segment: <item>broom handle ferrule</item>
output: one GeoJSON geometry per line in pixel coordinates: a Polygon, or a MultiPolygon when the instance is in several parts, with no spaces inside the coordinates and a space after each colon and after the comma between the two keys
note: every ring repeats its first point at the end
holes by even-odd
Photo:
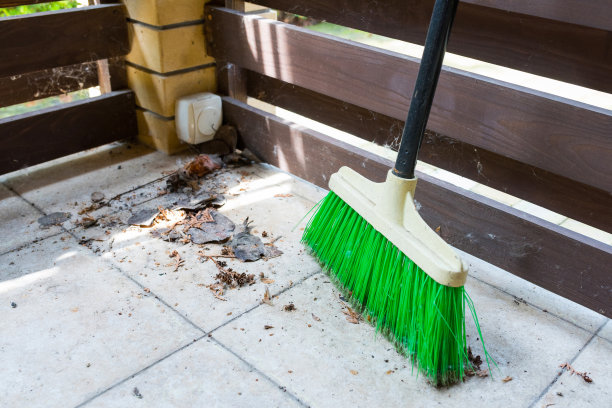
{"type": "Polygon", "coordinates": [[[418,152],[420,147],[430,111],[444,56],[449,35],[455,13],[457,8],[458,0],[436,0],[427,34],[424,50],[406,122],[403,131],[401,143],[393,173],[397,176],[403,178],[414,178],[414,171],[416,164],[418,152]]]}

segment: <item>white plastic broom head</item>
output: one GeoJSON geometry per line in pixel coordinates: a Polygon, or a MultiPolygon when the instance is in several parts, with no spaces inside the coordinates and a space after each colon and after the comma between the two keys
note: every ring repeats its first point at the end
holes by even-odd
{"type": "Polygon", "coordinates": [[[416,210],[413,200],[417,179],[403,179],[393,175],[391,169],[388,173],[386,181],[382,183],[374,183],[347,167],[343,167],[330,177],[329,188],[403,253],[408,257],[433,279],[442,285],[454,287],[463,286],[467,277],[468,267],[442,238],[426,224],[416,210]]]}

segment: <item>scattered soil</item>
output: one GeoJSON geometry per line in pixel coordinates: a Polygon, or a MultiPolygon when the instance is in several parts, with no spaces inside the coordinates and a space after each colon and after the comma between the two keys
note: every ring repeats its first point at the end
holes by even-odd
{"type": "Polygon", "coordinates": [[[222,283],[232,288],[241,287],[245,285],[251,285],[255,283],[255,274],[238,273],[231,268],[226,268],[227,264],[223,261],[217,261],[212,257],[208,257],[215,265],[220,272],[214,277],[222,283]]]}
{"type": "Polygon", "coordinates": [[[294,304],[292,303],[286,304],[283,308],[284,311],[289,312],[297,310],[294,304]]]}
{"type": "Polygon", "coordinates": [[[473,370],[479,370],[481,367],[482,362],[483,364],[482,358],[478,355],[474,355],[471,349],[471,347],[468,347],[468,360],[471,364],[473,370]]]}
{"type": "Polygon", "coordinates": [[[468,361],[471,365],[465,368],[465,375],[469,377],[477,376],[480,377],[486,377],[489,375],[489,371],[485,369],[480,369],[483,362],[481,357],[478,355],[474,355],[470,347],[468,347],[468,361]]]}

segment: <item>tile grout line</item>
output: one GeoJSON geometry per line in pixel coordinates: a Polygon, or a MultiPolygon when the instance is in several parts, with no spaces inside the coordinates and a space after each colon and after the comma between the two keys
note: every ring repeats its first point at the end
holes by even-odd
{"type": "MultiPolygon", "coordinates": [[[[164,300],[154,293],[150,292],[153,297],[197,330],[201,332],[201,336],[182,346],[134,373],[107,388],[77,405],[75,408],[81,407],[109,391],[122,384],[184,349],[204,338],[208,337],[222,348],[234,356],[254,372],[256,372],[269,382],[285,392],[289,397],[303,406],[309,406],[292,393],[287,391],[286,387],[282,386],[221,342],[217,339],[212,337],[212,333],[261,306],[264,303],[259,303],[247,310],[207,332],[171,306],[164,300]]],[[[298,286],[306,280],[315,275],[321,273],[321,271],[316,271],[300,279],[297,283],[287,287],[276,293],[271,297],[276,297],[298,286]]],[[[170,176],[161,177],[113,196],[109,202],[114,199],[138,190],[138,189],[165,179],[170,176]]],[[[2,183],[6,188],[41,214],[48,215],[42,209],[22,196],[10,187],[2,183]]],[[[62,231],[44,239],[54,237],[63,233],[66,233],[73,237],[78,243],[79,239],[76,235],[77,225],[69,229],[59,224],[62,231]]],[[[119,267],[115,265],[109,264],[110,267],[134,283],[144,291],[144,286],[135,279],[128,275],[119,267]]],[[[39,241],[33,241],[11,250],[6,253],[25,247],[39,241]]],[[[158,196],[139,203],[136,206],[152,201],[158,196]]],[[[117,210],[106,215],[112,215],[117,213],[121,210],[117,210]]],[[[100,258],[91,248],[87,248],[95,255],[100,258]]],[[[252,174],[261,179],[262,177],[256,173],[252,174]]]]}
{"type": "MultiPolygon", "coordinates": [[[[546,394],[559,379],[564,370],[562,369],[556,373],[554,378],[544,389],[533,401],[527,408],[534,408],[535,406],[546,394]]],[[[591,343],[597,336],[607,323],[606,321],[593,333],[587,341],[577,352],[569,362],[570,365],[574,363],[575,361],[580,355],[591,343]]]]}
{"type": "Polygon", "coordinates": [[[237,353],[214,337],[210,337],[212,341],[219,345],[220,347],[228,352],[234,356],[249,368],[256,372],[269,382],[275,385],[292,399],[304,407],[310,407],[291,392],[287,391],[287,387],[281,385],[273,379],[250,363],[237,353]]]}
{"type": "MultiPolygon", "coordinates": [[[[293,399],[303,406],[308,406],[290,392],[286,392],[286,388],[274,381],[263,372],[245,360],[222,343],[217,339],[212,337],[212,332],[221,328],[240,317],[248,313],[262,305],[262,302],[256,305],[213,329],[208,332],[198,326],[158,296],[151,293],[155,299],[160,301],[181,318],[203,333],[201,336],[173,351],[145,367],[114,384],[74,407],[79,408],[149,369],[173,355],[206,337],[210,338],[221,347],[233,355],[249,368],[258,373],[268,381],[279,388],[283,390],[293,399]]],[[[295,284],[282,290],[273,296],[277,296],[293,288],[298,286],[307,279],[319,273],[320,271],[311,274],[303,278],[295,284]]],[[[109,265],[122,275],[136,283],[139,287],[144,288],[141,284],[125,274],[120,268],[113,265],[109,265]]]]}
{"type": "MultiPolygon", "coordinates": [[[[587,332],[587,333],[592,334],[598,333],[601,327],[594,332],[564,318],[560,316],[555,313],[550,312],[536,305],[521,298],[524,303],[529,306],[554,317],[577,328],[587,332]]],[[[471,278],[494,289],[514,298],[518,300],[517,296],[516,296],[490,283],[480,279],[473,276],[468,276],[471,278]]],[[[570,300],[565,298],[563,299],[570,300]]]]}
{"type": "Polygon", "coordinates": [[[48,239],[57,237],[57,236],[66,233],[62,230],[48,236],[31,241],[20,245],[14,248],[1,253],[0,252],[0,256],[3,256],[9,254],[13,252],[19,251],[31,245],[44,241],[48,239]]]}
{"type": "Polygon", "coordinates": [[[84,401],[75,406],[74,408],[78,408],[82,407],[104,394],[119,386],[133,378],[152,367],[172,356],[183,350],[193,344],[198,342],[203,339],[206,338],[206,334],[204,334],[199,337],[180,347],[174,350],[143,368],[130,375],[115,383],[103,390],[90,397],[84,401]]]}
{"type": "MultiPolygon", "coordinates": [[[[230,319],[216,327],[210,330],[208,333],[211,334],[216,331],[231,323],[244,315],[258,308],[263,305],[263,301],[257,304],[230,319]]],[[[279,296],[293,288],[297,287],[301,284],[306,280],[318,274],[322,273],[321,271],[317,271],[310,274],[306,276],[301,279],[296,283],[282,290],[271,296],[273,298],[279,296]]]]}
{"type": "MultiPolygon", "coordinates": [[[[209,337],[221,347],[232,354],[251,369],[259,374],[272,384],[285,392],[293,399],[303,406],[308,406],[290,392],[287,392],[285,387],[268,377],[265,373],[249,363],[218,340],[212,337],[212,332],[226,325],[240,317],[248,313],[262,305],[263,303],[258,304],[243,312],[208,332],[197,325],[153,292],[149,293],[157,300],[171,310],[177,315],[203,334],[198,338],[191,342],[175,350],[144,368],[132,374],[109,387],[76,406],[75,408],[81,407],[127,381],[159,363],[169,357],[195,343],[205,337],[209,337]]],[[[109,266],[120,274],[128,279],[144,290],[144,286],[139,282],[127,274],[119,267],[107,262],[109,266]]],[[[290,286],[276,293],[273,297],[277,296],[289,290],[298,286],[307,279],[321,272],[317,271],[299,280],[296,284],[290,286]]],[[[78,238],[70,231],[65,231],[69,234],[78,242],[78,238]]],[[[92,249],[88,248],[96,257],[101,258],[100,255],[96,254],[92,249]]]]}
{"type": "Polygon", "coordinates": [[[8,190],[14,194],[19,198],[24,201],[29,205],[32,207],[41,214],[44,215],[48,215],[40,209],[36,205],[25,198],[11,187],[8,185],[4,183],[0,183],[1,184],[8,190]]]}

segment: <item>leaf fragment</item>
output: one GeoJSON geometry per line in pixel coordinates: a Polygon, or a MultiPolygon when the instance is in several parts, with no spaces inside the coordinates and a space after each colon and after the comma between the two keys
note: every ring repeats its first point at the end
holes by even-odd
{"type": "Polygon", "coordinates": [[[265,303],[271,306],[273,306],[273,304],[271,300],[269,289],[266,287],[262,302],[263,303],[265,303]]]}

